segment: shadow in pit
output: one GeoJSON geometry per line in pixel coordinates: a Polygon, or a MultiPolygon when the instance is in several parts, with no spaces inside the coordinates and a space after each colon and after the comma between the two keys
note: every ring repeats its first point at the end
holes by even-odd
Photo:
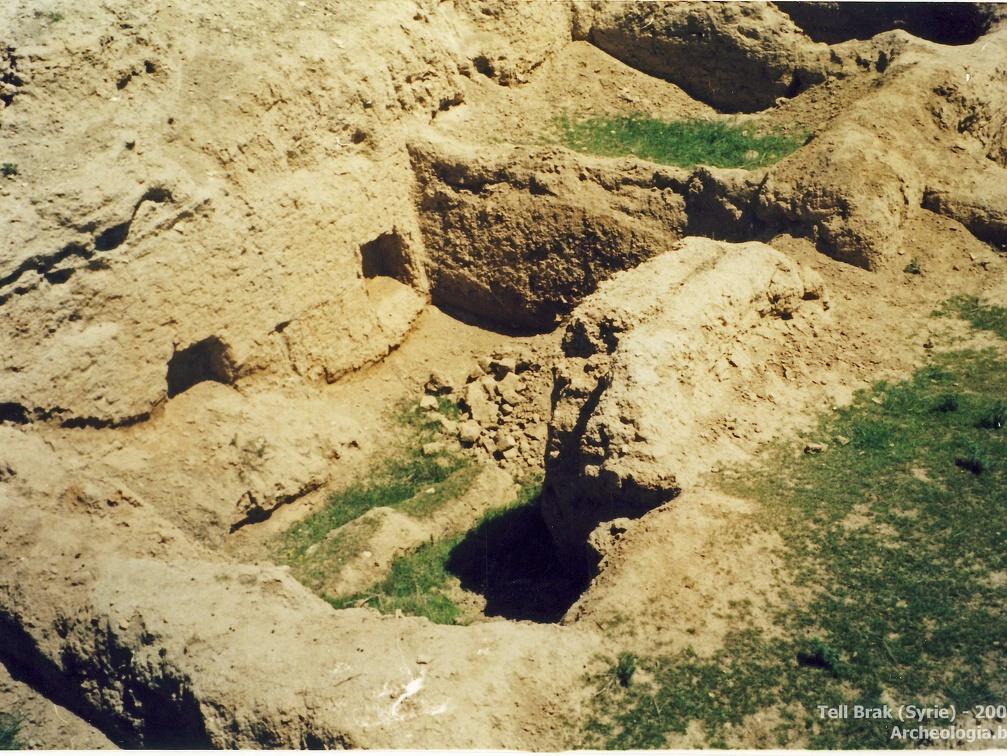
{"type": "Polygon", "coordinates": [[[564,569],[540,510],[540,504],[537,498],[527,504],[507,510],[486,519],[466,536],[451,552],[446,567],[449,572],[459,578],[463,589],[483,596],[487,602],[484,614],[512,620],[527,620],[543,623],[557,623],[587,587],[587,581],[573,577],[564,569]]]}

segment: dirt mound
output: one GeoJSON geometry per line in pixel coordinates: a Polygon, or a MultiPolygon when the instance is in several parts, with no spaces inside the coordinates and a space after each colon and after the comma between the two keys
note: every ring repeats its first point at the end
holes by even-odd
{"type": "Polygon", "coordinates": [[[525,722],[541,721],[541,709],[570,710],[567,691],[579,676],[594,641],[573,630],[564,634],[564,644],[552,643],[555,628],[515,628],[505,623],[481,625],[479,631],[434,626],[422,619],[381,618],[366,609],[336,613],[279,568],[235,565],[191,544],[141,502],[112,491],[74,489],[53,503],[34,491],[3,500],[3,568],[0,583],[0,634],[6,654],[44,694],[87,717],[121,745],[172,747],[360,747],[438,742],[445,747],[542,747],[547,721],[532,733],[512,727],[517,687],[530,708],[525,722]],[[43,603],[24,587],[50,584],[43,603]],[[556,686],[551,693],[538,677],[548,668],[556,686]],[[90,532],[94,545],[81,545],[75,533],[90,532]],[[128,544],[116,531],[129,530],[128,544]]]}
{"type": "Polygon", "coordinates": [[[751,503],[731,498],[715,491],[695,490],[683,494],[671,505],[657,509],[637,520],[621,519],[595,531],[593,544],[604,556],[591,587],[567,613],[565,624],[595,623],[614,639],[632,632],[639,634],[633,645],[641,651],[667,653],[691,648],[704,656],[722,647],[724,634],[736,625],[742,615],[764,629],[774,625],[766,606],[780,588],[779,536],[754,529],[744,518],[752,511],[751,503]]]}
{"type": "Polygon", "coordinates": [[[563,553],[575,569],[593,569],[599,557],[588,544],[588,536],[600,523],[626,517],[635,518],[671,500],[695,480],[696,465],[689,458],[709,460],[709,452],[701,452],[708,428],[719,421],[721,410],[736,391],[754,392],[757,397],[746,416],[739,415],[732,424],[759,422],[760,408],[779,380],[767,366],[779,359],[788,331],[811,329],[826,302],[822,281],[812,271],[804,271],[775,250],[755,242],[736,246],[690,237],[673,250],[613,279],[579,307],[568,324],[563,346],[565,358],[558,368],[543,496],[544,514],[563,553]]]}
{"type": "Polygon", "coordinates": [[[964,210],[954,211],[927,188],[937,188],[932,181],[954,186],[958,176],[993,185],[1003,169],[996,162],[1002,137],[1000,74],[985,63],[1004,43],[1002,33],[986,36],[983,43],[950,51],[922,44],[905,36],[879,37],[873,44],[888,43],[887,66],[877,79],[876,87],[818,132],[804,148],[775,167],[758,193],[756,218],[770,227],[810,238],[825,254],[872,270],[884,265],[904,242],[903,229],[914,224],[922,209],[955,214],[989,240],[996,238],[996,218],[985,221],[964,210]]]}
{"type": "Polygon", "coordinates": [[[166,399],[201,378],[235,383],[257,373],[330,381],[385,356],[402,338],[426,299],[404,133],[464,100],[459,70],[469,54],[489,57],[506,76],[522,78],[570,37],[569,11],[559,5],[494,7],[484,14],[472,6],[457,14],[399,4],[374,14],[297,5],[284,9],[206,3],[148,13],[120,1],[96,10],[70,8],[35,14],[10,7],[4,51],[4,157],[17,171],[5,181],[0,204],[11,229],[0,255],[0,299],[10,326],[1,337],[0,353],[11,368],[0,377],[0,398],[9,419],[120,425],[144,419],[166,399]],[[364,258],[375,252],[400,257],[396,272],[384,270],[416,293],[367,288],[364,258]],[[494,32],[506,17],[510,35],[494,32]]]}
{"type": "Polygon", "coordinates": [[[618,59],[644,72],[673,82],[693,97],[724,112],[754,112],[771,107],[779,97],[793,97],[809,87],[822,82],[831,67],[828,48],[808,40],[786,15],[769,4],[712,4],[687,2],[668,4],[633,3],[625,4],[598,4],[599,12],[579,20],[584,37],[618,59]]]}

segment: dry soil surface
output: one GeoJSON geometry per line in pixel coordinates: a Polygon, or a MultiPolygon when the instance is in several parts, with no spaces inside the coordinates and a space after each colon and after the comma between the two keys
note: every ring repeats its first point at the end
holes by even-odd
{"type": "Polygon", "coordinates": [[[933,337],[932,310],[951,295],[973,294],[1007,305],[1003,246],[1007,244],[1007,32],[990,6],[942,34],[926,17],[840,19],[823,6],[785,4],[389,0],[382,3],[193,0],[186,2],[13,0],[0,14],[0,454],[0,670],[0,710],[20,715],[25,746],[50,748],[175,746],[559,749],[576,745],[593,673],[631,636],[645,650],[714,652],[735,622],[772,626],[764,608],[788,578],[776,566],[777,534],[737,530],[752,504],[718,494],[711,475],[760,456],[772,440],[793,440],[867,384],[919,366],[933,337]],[[465,414],[444,426],[440,442],[484,466],[478,485],[429,524],[390,514],[372,549],[327,583],[334,592],[366,588],[408,547],[468,528],[530,474],[545,474],[542,511],[558,561],[587,586],[544,622],[507,620],[478,595],[465,596],[478,621],[458,627],[358,608],[337,611],[274,563],[269,540],[324,505],[328,494],[368,475],[401,432],[390,410],[448,387],[465,414]],[[555,116],[640,114],[665,119],[716,119],[808,133],[797,152],[764,170],[681,168],[578,154],[556,143],[555,116]]]}

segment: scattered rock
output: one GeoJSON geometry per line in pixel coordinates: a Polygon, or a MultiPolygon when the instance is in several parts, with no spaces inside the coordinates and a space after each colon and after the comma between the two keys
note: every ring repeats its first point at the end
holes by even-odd
{"type": "Polygon", "coordinates": [[[422,447],[422,453],[426,456],[434,456],[443,453],[446,447],[444,442],[440,441],[427,442],[422,447]]]}
{"type": "Polygon", "coordinates": [[[826,452],[829,448],[827,444],[810,442],[805,445],[804,450],[804,454],[818,454],[826,452]]]}
{"type": "Polygon", "coordinates": [[[470,445],[476,443],[479,439],[482,429],[479,423],[474,420],[469,420],[458,423],[458,435],[459,439],[463,444],[470,445]]]}
{"type": "Polygon", "coordinates": [[[447,395],[453,393],[454,388],[449,379],[439,373],[433,372],[424,387],[427,393],[437,395],[447,395]]]}
{"type": "Polygon", "coordinates": [[[517,443],[513,436],[506,434],[503,430],[499,430],[496,436],[496,451],[503,453],[512,449],[517,445],[517,443]]]}
{"type": "Polygon", "coordinates": [[[495,360],[490,364],[498,380],[501,380],[510,373],[513,373],[516,368],[516,362],[514,358],[510,357],[506,357],[495,360]]]}
{"type": "Polygon", "coordinates": [[[434,396],[426,395],[420,399],[419,408],[424,411],[434,411],[438,409],[439,405],[437,400],[434,396]]]}

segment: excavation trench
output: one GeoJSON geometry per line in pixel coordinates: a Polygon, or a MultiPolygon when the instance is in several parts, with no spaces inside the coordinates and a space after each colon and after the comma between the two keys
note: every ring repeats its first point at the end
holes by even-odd
{"type": "Polygon", "coordinates": [[[785,230],[800,230],[780,216],[770,225],[756,214],[756,199],[766,172],[705,168],[690,170],[644,163],[591,158],[555,148],[516,148],[504,151],[450,152],[428,145],[413,145],[410,150],[416,182],[416,203],[427,256],[427,274],[433,303],[512,332],[549,332],[559,326],[567,315],[603,281],[663,252],[684,236],[706,236],[737,242],[770,237],[785,230]]]}
{"type": "MultiPolygon", "coordinates": [[[[800,228],[780,215],[772,225],[759,218],[756,201],[767,172],[705,168],[689,170],[627,160],[596,159],[554,148],[520,148],[476,153],[415,144],[410,149],[416,181],[416,201],[425,245],[432,301],[502,331],[549,332],[566,323],[571,312],[605,280],[664,254],[686,235],[738,242],[769,239],[781,231],[800,228]]],[[[452,559],[463,587],[486,596],[488,615],[548,622],[558,621],[597,571],[598,555],[587,543],[588,534],[603,522],[621,518],[636,518],[676,497],[680,488],[638,482],[630,476],[606,487],[609,504],[589,507],[572,519],[560,515],[556,502],[570,497],[559,494],[579,478],[583,461],[574,448],[566,449],[550,429],[550,439],[558,459],[546,466],[542,505],[491,526],[502,531],[494,536],[473,532],[452,559]],[[530,564],[520,538],[511,537],[513,530],[528,530],[523,539],[537,544],[542,563],[530,564]]],[[[578,357],[576,328],[563,343],[567,356],[578,357]]],[[[589,396],[581,410],[581,424],[587,425],[595,406],[589,396]]],[[[567,386],[558,380],[553,388],[553,410],[567,386]]],[[[564,435],[575,446],[584,433],[584,427],[564,435]]],[[[618,330],[611,332],[610,349],[618,343],[618,330]]]]}

